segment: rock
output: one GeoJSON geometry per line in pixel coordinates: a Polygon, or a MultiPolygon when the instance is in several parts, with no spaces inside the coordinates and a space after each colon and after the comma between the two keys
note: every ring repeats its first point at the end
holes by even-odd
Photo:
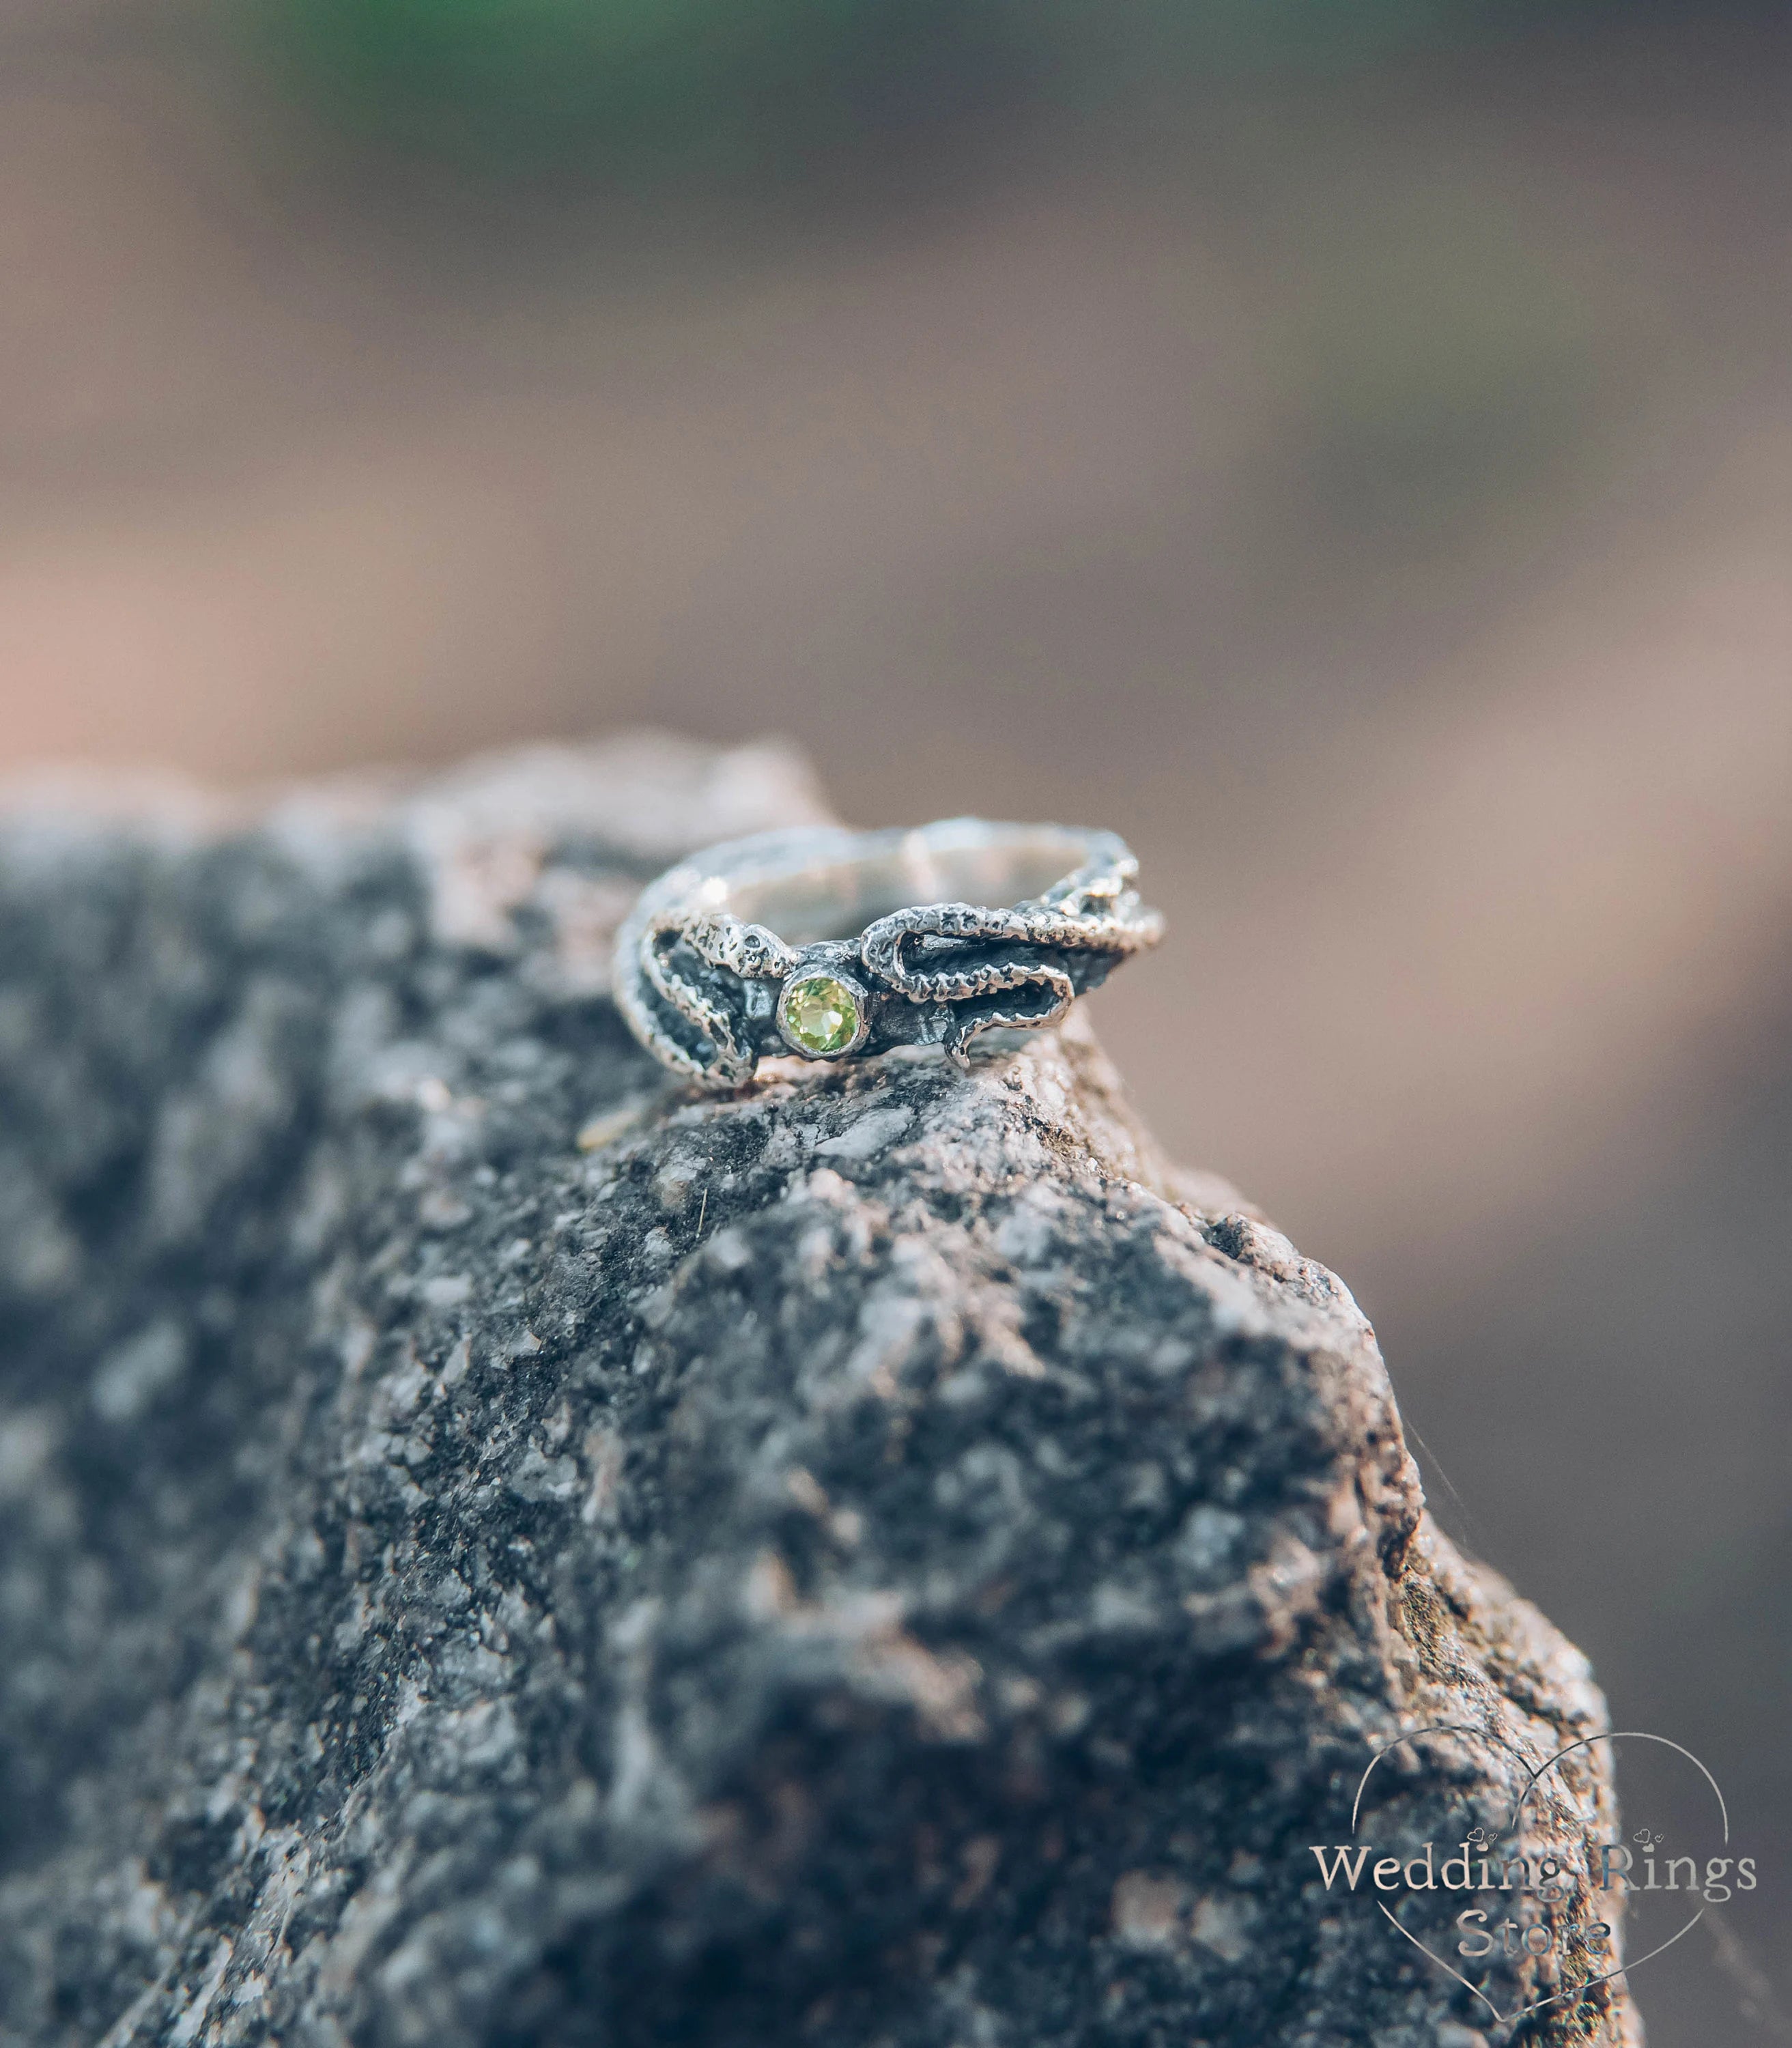
{"type": "MultiPolygon", "coordinates": [[[[1410,2044],[1640,2039],[1624,1997],[1605,1984],[1508,2025],[1390,1926],[1372,1895],[1322,1883],[1310,1845],[1349,1844],[1356,1788],[1378,1747],[1437,1723],[1483,1730],[1395,1751],[1371,1781],[1363,1839],[1402,1856],[1501,1821],[1525,1767],[1604,1724],[1584,1662],[1539,1616],[1431,1528],[1373,1336],[1346,1291],[1216,1181],[1173,1172],[1133,1120],[1083,1025],[979,1051],[968,1076],[920,1053],[837,1071],[787,1062],[738,1098],[692,1099],[635,1049],[605,996],[607,938],[641,882],[692,844],[822,810],[787,757],[648,742],[502,758],[415,788],[320,788],[241,815],[189,797],[64,791],[14,799],[0,829],[0,2034],[9,2042],[452,2048],[648,2044],[1410,2044]]],[[[1604,1767],[1587,1751],[1555,1775],[1537,1828],[1569,1852],[1617,1826],[1604,1767]]],[[[1503,2013],[1590,1972],[1500,1961],[1485,1988],[1503,2013]]],[[[1402,1918],[1441,1949],[1460,1899],[1416,1891],[1402,1918]]]]}

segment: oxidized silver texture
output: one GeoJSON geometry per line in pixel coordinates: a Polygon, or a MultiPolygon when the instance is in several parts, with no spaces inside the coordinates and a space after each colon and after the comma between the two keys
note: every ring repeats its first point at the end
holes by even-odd
{"type": "Polygon", "coordinates": [[[1138,899],[1136,859],[1115,834],[1046,825],[1015,825],[962,818],[909,830],[859,833],[831,827],[771,832],[719,844],[682,862],[647,886],[617,937],[614,995],[635,1037],[666,1066],[705,1088],[730,1090],[750,1081],[762,1056],[865,1057],[903,1045],[938,1045],[962,1067],[972,1038],[988,1028],[1034,1029],[1051,1023],[1127,956],[1158,941],[1164,921],[1138,899]],[[860,1000],[860,1029],[842,1053],[818,1055],[780,1030],[779,995],[787,980],[820,972],[836,977],[860,1000]],[[995,901],[956,900],[973,892],[995,901]]]}

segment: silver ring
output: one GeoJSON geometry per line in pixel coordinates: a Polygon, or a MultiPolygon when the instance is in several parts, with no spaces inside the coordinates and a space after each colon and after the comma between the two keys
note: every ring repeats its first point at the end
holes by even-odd
{"type": "Polygon", "coordinates": [[[989,1028],[1034,1029],[1053,1022],[1128,955],[1157,943],[1164,925],[1134,889],[1138,863],[1122,840],[1109,832],[956,818],[913,829],[860,832],[828,827],[769,832],[717,845],[688,858],[647,886],[617,937],[614,995],[635,1037],[669,1069],[708,1088],[734,1089],[751,1079],[761,1057],[791,1055],[824,1061],[872,1055],[904,1045],[938,1045],[962,1067],[975,1035],[989,1028]]]}

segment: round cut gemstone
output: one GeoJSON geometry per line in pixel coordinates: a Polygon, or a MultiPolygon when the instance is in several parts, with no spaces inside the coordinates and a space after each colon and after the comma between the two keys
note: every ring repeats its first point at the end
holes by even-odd
{"type": "Polygon", "coordinates": [[[781,1019],[786,1035],[803,1053],[825,1057],[846,1050],[858,1036],[861,1019],[859,999],[850,987],[835,976],[819,972],[805,975],[787,984],[781,1008],[781,1019]]]}

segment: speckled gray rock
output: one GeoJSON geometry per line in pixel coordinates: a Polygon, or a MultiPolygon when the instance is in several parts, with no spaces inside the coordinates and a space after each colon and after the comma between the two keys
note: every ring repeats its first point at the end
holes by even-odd
{"type": "MultiPolygon", "coordinates": [[[[1488,1731],[1395,1753],[1370,1802],[1375,1841],[1400,1849],[1501,1813],[1521,1765],[1602,1725],[1585,1665],[1538,1615],[1430,1530],[1374,1339],[1344,1290],[1217,1185],[1171,1172],[1131,1120],[1081,1027],[983,1052],[964,1076],[930,1055],[774,1073],[738,1100],[688,1100],[634,1048],[603,994],[608,936],[640,881],[693,844],[821,810],[787,758],[641,743],[487,762],[418,789],[312,790],[249,819],[192,801],[58,793],[17,801],[0,824],[0,2029],[10,2044],[282,2042],[288,2048],[809,2042],[819,2048],[1550,2042],[1641,2038],[1611,1985],[1505,2025],[1389,1926],[1372,1899],[1323,1886],[1308,1845],[1348,1841],[1351,1798],[1376,1747],[1438,1722],[1488,1731]]],[[[1546,1823],[1569,1844],[1615,1828],[1608,1785],[1585,1757],[1557,1778],[1546,1823]]],[[[1551,1962],[1489,1980],[1503,2011],[1558,1987],[1551,1962]]],[[[1441,1942],[1453,1907],[1418,1896],[1402,1917],[1441,1942]]]]}

